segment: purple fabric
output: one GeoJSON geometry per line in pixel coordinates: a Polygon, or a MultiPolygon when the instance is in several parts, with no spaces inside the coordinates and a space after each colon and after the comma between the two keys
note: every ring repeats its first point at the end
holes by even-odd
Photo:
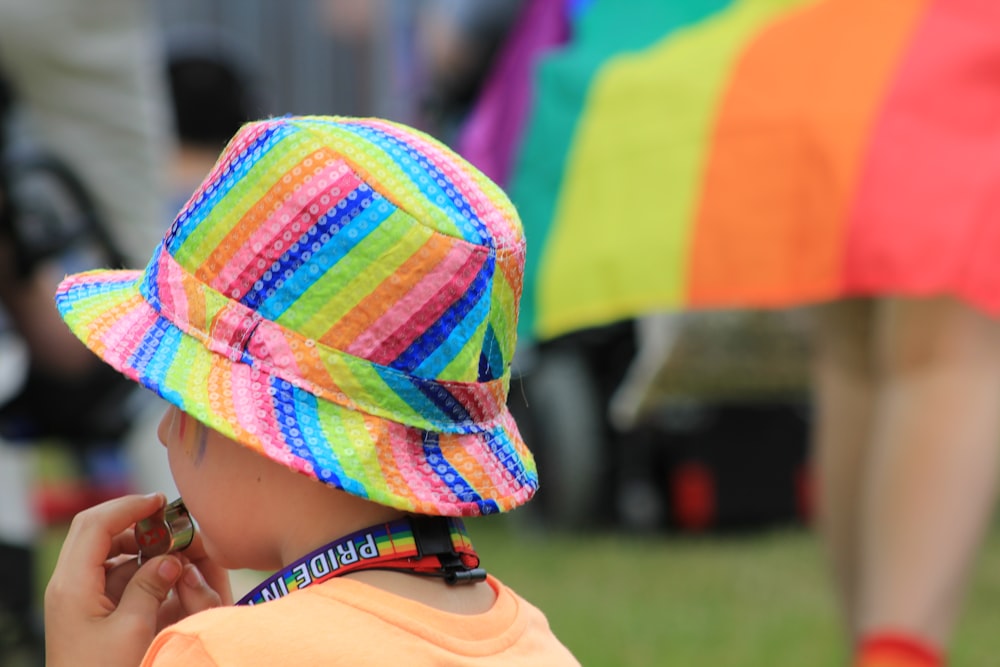
{"type": "Polygon", "coordinates": [[[507,185],[510,172],[532,104],[534,69],[537,59],[546,52],[567,42],[570,30],[565,0],[527,0],[514,24],[485,81],[481,94],[464,125],[457,141],[457,151],[502,187],[507,185]]]}

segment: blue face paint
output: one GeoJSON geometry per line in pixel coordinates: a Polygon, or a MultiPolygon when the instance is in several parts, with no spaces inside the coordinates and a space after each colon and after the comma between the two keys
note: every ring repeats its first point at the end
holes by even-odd
{"type": "Polygon", "coordinates": [[[204,458],[207,448],[208,429],[198,421],[198,427],[196,432],[197,448],[195,452],[194,461],[196,466],[201,464],[204,458]]]}

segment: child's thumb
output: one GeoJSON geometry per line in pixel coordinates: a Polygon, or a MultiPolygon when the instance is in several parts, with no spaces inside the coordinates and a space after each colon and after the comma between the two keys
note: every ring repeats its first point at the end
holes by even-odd
{"type": "Polygon", "coordinates": [[[153,559],[139,568],[126,587],[116,611],[125,614],[146,617],[155,628],[160,607],[167,598],[171,590],[180,578],[182,570],[182,563],[175,556],[164,556],[153,559]]]}

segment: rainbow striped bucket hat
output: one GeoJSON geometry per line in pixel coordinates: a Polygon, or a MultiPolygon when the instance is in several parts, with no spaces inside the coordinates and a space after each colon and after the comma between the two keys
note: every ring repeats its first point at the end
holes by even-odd
{"type": "Polygon", "coordinates": [[[536,467],[506,406],[526,246],[517,212],[499,188],[447,147],[423,133],[387,120],[313,116],[274,118],[247,124],[231,140],[208,177],[179,213],[144,271],[100,270],[67,277],[57,290],[56,303],[67,325],[108,364],[212,428],[275,461],[331,486],[384,505],[425,514],[468,516],[509,510],[529,500],[538,484],[536,467]]]}

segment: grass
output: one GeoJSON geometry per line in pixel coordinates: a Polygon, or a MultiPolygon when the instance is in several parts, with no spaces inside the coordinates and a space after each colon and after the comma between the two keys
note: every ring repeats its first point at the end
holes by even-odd
{"type": "MultiPolygon", "coordinates": [[[[486,568],[545,613],[554,632],[586,667],[844,667],[849,663],[816,535],[805,529],[776,529],[730,536],[632,535],[624,533],[550,534],[524,529],[514,516],[468,520],[469,532],[486,568]]],[[[989,536],[971,575],[971,587],[952,651],[949,667],[985,667],[995,665],[1000,637],[1000,528],[998,523],[989,536]]],[[[259,580],[258,574],[238,573],[233,585],[246,589],[259,580]]],[[[47,551],[53,558],[59,546],[58,534],[50,534],[47,551]]]]}
{"type": "MultiPolygon", "coordinates": [[[[690,537],[677,536],[641,537],[621,534],[549,535],[524,534],[511,520],[490,518],[471,521],[468,528],[487,568],[545,612],[554,631],[586,667],[804,667],[842,667],[849,663],[820,549],[814,534],[804,529],[783,529],[736,536],[690,537]]],[[[976,667],[995,664],[1000,637],[1000,525],[990,537],[973,574],[972,589],[956,639],[950,667],[976,667]]]]}
{"type": "MultiPolygon", "coordinates": [[[[509,516],[468,520],[469,530],[486,568],[542,610],[557,634],[586,667],[843,667],[848,664],[835,605],[817,538],[809,530],[788,528],[725,536],[638,535],[604,532],[580,534],[548,533],[527,529],[519,512],[509,516]]],[[[953,648],[950,667],[983,667],[997,665],[1000,637],[1000,521],[989,535],[971,574],[971,586],[953,648]]],[[[56,529],[46,536],[45,560],[54,561],[62,536],[56,529]]],[[[255,576],[234,581],[246,589],[259,578],[255,576]]],[[[37,588],[44,589],[46,568],[43,563],[37,588]]]]}

